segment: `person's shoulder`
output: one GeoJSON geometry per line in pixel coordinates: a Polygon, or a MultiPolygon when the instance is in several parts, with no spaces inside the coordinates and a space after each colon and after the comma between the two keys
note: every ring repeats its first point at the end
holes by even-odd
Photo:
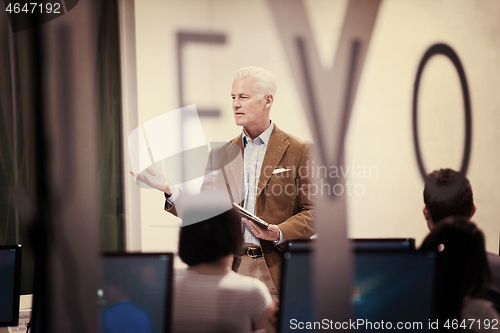
{"type": "MultiPolygon", "coordinates": [[[[202,273],[188,267],[180,267],[174,269],[174,274],[176,283],[181,283],[184,281],[199,281],[197,280],[209,282],[211,279],[211,275],[202,273]]],[[[217,275],[213,275],[214,277],[217,275]]]]}
{"type": "Polygon", "coordinates": [[[238,150],[240,149],[240,145],[242,145],[242,136],[241,134],[236,137],[228,141],[218,142],[210,142],[210,149],[212,154],[216,154],[221,152],[225,152],[233,150],[238,150]]]}
{"type": "Polygon", "coordinates": [[[264,307],[268,306],[272,302],[272,298],[266,285],[261,281],[257,279],[252,277],[244,276],[235,272],[231,272],[226,275],[226,286],[231,285],[230,289],[232,289],[235,294],[239,294],[241,297],[243,299],[250,304],[260,304],[264,307]]]}
{"type": "Polygon", "coordinates": [[[190,272],[186,267],[183,267],[179,268],[174,268],[173,274],[175,278],[175,280],[180,280],[184,279],[189,276],[190,272]]]}
{"type": "Polygon", "coordinates": [[[241,138],[241,134],[233,139],[229,141],[223,142],[210,142],[210,156],[215,168],[217,169],[233,160],[239,155],[241,155],[241,145],[242,147],[241,138]]]}
{"type": "Polygon", "coordinates": [[[227,142],[230,143],[237,144],[237,143],[242,141],[242,131],[241,133],[232,139],[227,142]]]}
{"type": "Polygon", "coordinates": [[[242,275],[232,271],[226,275],[226,279],[228,283],[229,282],[239,286],[243,289],[254,290],[252,291],[259,290],[269,292],[265,284],[261,281],[255,278],[247,276],[242,275]]]}
{"type": "Polygon", "coordinates": [[[468,296],[465,296],[463,302],[463,307],[475,307],[488,308],[492,306],[492,303],[489,301],[481,298],[477,298],[468,296]]]}
{"type": "Polygon", "coordinates": [[[500,256],[496,254],[488,252],[487,253],[487,259],[491,274],[491,287],[498,293],[500,293],[500,256]]]}
{"type": "Polygon", "coordinates": [[[255,282],[262,282],[257,279],[237,273],[233,271],[231,271],[226,274],[226,278],[231,281],[233,281],[248,284],[252,284],[255,282]]]}
{"type": "Polygon", "coordinates": [[[298,159],[299,163],[304,163],[309,160],[314,156],[315,146],[314,144],[310,142],[303,139],[299,138],[280,129],[275,125],[274,133],[279,140],[273,141],[279,144],[280,141],[287,145],[287,153],[289,156],[293,156],[298,159]]]}
{"type": "Polygon", "coordinates": [[[490,266],[500,267],[500,255],[495,254],[490,252],[487,252],[487,255],[488,261],[490,264],[490,266]]]}
{"type": "Polygon", "coordinates": [[[468,297],[465,297],[463,301],[462,310],[462,318],[467,319],[500,319],[499,315],[496,311],[493,305],[490,301],[484,299],[468,297]]]}
{"type": "Polygon", "coordinates": [[[291,145],[306,148],[313,146],[313,143],[298,137],[282,130],[275,124],[274,133],[275,135],[284,141],[288,142],[291,145]]]}

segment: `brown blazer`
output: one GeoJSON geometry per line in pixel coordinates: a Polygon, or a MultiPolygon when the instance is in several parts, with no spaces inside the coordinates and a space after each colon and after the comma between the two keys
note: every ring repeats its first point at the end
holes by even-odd
{"type": "MultiPolygon", "coordinates": [[[[309,238],[314,233],[313,225],[314,217],[313,198],[309,190],[312,169],[311,154],[311,144],[303,141],[282,131],[275,125],[271,135],[262,166],[257,192],[255,209],[256,215],[268,223],[278,225],[285,240],[309,238]]],[[[230,163],[236,154],[243,151],[241,134],[222,147],[212,150],[206,167],[207,175],[222,168],[225,172],[225,184],[232,194],[234,201],[241,202],[243,189],[243,161],[230,163]]],[[[279,292],[280,287],[281,269],[283,252],[270,241],[260,240],[264,257],[270,276],[279,292]]],[[[212,187],[211,180],[205,179],[202,186],[202,191],[212,187]]],[[[170,206],[167,201],[164,209],[176,215],[175,206],[170,206]]]]}

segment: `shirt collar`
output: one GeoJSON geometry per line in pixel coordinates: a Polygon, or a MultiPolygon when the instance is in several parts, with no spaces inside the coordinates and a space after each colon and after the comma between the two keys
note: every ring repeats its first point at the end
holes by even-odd
{"type": "MultiPolygon", "coordinates": [[[[253,142],[256,143],[262,142],[263,143],[267,146],[269,142],[270,138],[271,135],[274,128],[274,123],[270,119],[270,124],[267,129],[258,136],[253,142]]],[[[246,134],[244,130],[242,130],[242,136],[243,146],[245,149],[247,142],[251,142],[251,140],[246,134]]]]}

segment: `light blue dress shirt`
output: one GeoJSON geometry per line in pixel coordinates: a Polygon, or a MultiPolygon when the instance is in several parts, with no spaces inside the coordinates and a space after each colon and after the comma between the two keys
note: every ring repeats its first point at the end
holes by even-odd
{"type": "MultiPolygon", "coordinates": [[[[267,129],[252,141],[246,134],[244,130],[242,134],[244,165],[244,208],[254,214],[256,214],[255,210],[257,190],[262,166],[265,155],[274,125],[271,120],[271,122],[267,129]]],[[[244,238],[244,243],[251,244],[260,245],[260,240],[254,235],[246,224],[242,222],[244,238]]]]}

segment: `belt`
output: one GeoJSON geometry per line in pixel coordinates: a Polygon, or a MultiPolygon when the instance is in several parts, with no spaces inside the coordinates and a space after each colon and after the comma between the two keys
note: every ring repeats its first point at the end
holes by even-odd
{"type": "Polygon", "coordinates": [[[256,245],[249,244],[245,244],[243,248],[242,255],[246,255],[254,259],[259,258],[263,256],[261,247],[256,245]]]}

